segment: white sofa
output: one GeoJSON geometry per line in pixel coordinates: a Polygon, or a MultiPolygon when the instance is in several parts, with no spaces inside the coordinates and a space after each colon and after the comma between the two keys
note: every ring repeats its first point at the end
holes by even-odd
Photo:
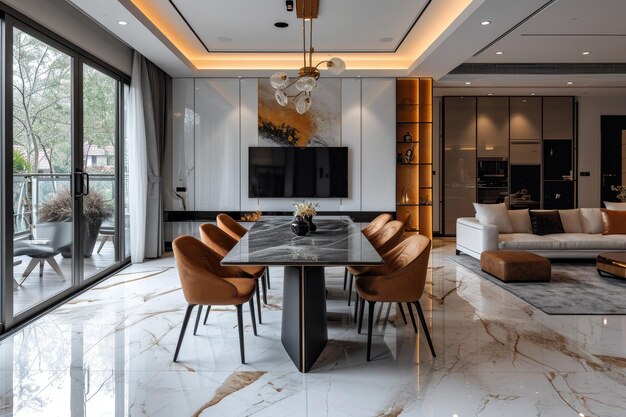
{"type": "MultiPolygon", "coordinates": [[[[579,208],[581,219],[581,227],[568,228],[564,222],[565,233],[551,234],[541,236],[530,233],[499,233],[497,226],[490,224],[482,224],[475,218],[458,218],[456,225],[456,245],[457,255],[461,252],[479,259],[481,252],[491,250],[526,250],[548,258],[595,258],[599,253],[615,251],[626,251],[626,235],[617,234],[607,235],[602,235],[602,217],[600,209],[579,208]]],[[[571,214],[572,210],[567,210],[571,214]]]]}

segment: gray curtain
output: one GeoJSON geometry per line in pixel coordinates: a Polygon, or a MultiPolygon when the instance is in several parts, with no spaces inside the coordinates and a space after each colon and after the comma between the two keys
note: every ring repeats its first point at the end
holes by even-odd
{"type": "MultiPolygon", "coordinates": [[[[170,184],[162,184],[162,172],[164,172],[166,144],[171,143],[171,134],[172,78],[162,70],[142,56],[141,74],[146,140],[148,181],[147,188],[146,221],[145,252],[145,258],[158,258],[164,253],[163,208],[163,193],[172,188],[170,184]]],[[[168,180],[170,176],[164,175],[168,180]]]]}

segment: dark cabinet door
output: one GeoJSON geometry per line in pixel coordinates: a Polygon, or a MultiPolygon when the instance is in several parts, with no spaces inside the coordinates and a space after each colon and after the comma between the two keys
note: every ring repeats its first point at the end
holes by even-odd
{"type": "Polygon", "coordinates": [[[601,116],[601,177],[600,181],[601,193],[601,201],[617,201],[617,192],[610,189],[612,185],[625,185],[622,179],[623,163],[623,158],[626,158],[626,153],[623,149],[626,145],[626,116],[601,116]]]}

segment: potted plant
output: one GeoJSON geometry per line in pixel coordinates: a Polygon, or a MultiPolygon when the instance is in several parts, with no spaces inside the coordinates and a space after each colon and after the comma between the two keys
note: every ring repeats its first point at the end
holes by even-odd
{"type": "MultiPolygon", "coordinates": [[[[113,215],[113,210],[111,204],[105,200],[102,194],[98,191],[92,190],[83,200],[83,218],[84,220],[82,229],[83,241],[83,255],[86,257],[91,257],[102,223],[113,215]]],[[[39,222],[62,222],[72,219],[72,207],[73,199],[69,190],[65,189],[56,193],[54,197],[41,204],[39,208],[38,216],[39,222]]],[[[64,257],[71,257],[71,247],[66,247],[61,252],[64,257]]]]}
{"type": "Polygon", "coordinates": [[[301,202],[294,202],[293,204],[295,207],[294,215],[295,219],[300,220],[300,219],[307,223],[308,227],[308,231],[315,232],[317,228],[315,224],[313,223],[312,218],[317,214],[316,210],[319,206],[319,202],[313,203],[307,200],[301,202]]]}

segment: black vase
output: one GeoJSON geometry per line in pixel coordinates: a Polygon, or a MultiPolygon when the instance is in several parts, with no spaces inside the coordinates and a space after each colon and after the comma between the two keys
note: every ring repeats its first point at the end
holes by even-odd
{"type": "Polygon", "coordinates": [[[298,236],[305,236],[309,231],[309,223],[305,220],[304,219],[295,217],[292,221],[291,224],[291,228],[292,232],[298,236]]]}
{"type": "Polygon", "coordinates": [[[305,219],[307,221],[309,229],[310,232],[314,232],[316,231],[317,227],[312,221],[313,216],[306,216],[305,219]]]}

